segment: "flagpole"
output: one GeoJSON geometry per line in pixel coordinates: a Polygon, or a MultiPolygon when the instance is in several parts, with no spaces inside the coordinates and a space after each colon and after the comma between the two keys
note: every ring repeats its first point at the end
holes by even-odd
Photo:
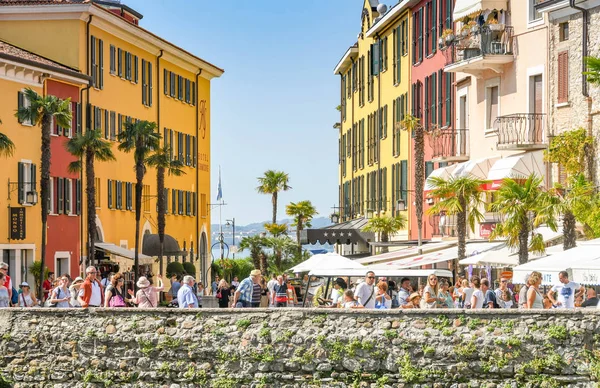
{"type": "Polygon", "coordinates": [[[220,257],[222,261],[224,258],[223,235],[222,226],[222,209],[224,201],[223,200],[222,196],[221,175],[221,170],[219,165],[219,194],[221,201],[219,208],[219,223],[220,231],[219,235],[220,243],[220,257]]]}

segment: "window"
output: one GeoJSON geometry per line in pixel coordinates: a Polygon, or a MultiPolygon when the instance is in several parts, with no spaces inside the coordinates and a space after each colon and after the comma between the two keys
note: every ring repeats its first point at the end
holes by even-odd
{"type": "MultiPolygon", "coordinates": [[[[82,180],[78,179],[75,182],[75,198],[76,202],[75,211],[77,215],[81,215],[81,208],[82,192],[82,188],[81,181],[82,180]]],[[[98,187],[97,190],[99,189],[98,187]]]]}
{"type": "Polygon", "coordinates": [[[131,53],[127,52],[124,52],[125,56],[125,79],[128,80],[132,80],[132,58],[131,53]]]}
{"type": "Polygon", "coordinates": [[[560,42],[567,41],[569,38],[569,24],[568,22],[564,22],[559,24],[559,40],[560,42]]]}
{"type": "Polygon", "coordinates": [[[99,130],[101,130],[102,118],[102,112],[101,108],[97,107],[94,107],[94,129],[99,130]]]}
{"type": "Polygon", "coordinates": [[[116,113],[113,111],[111,111],[110,114],[110,140],[116,140],[116,113]]]}
{"type": "Polygon", "coordinates": [[[110,121],[109,117],[110,113],[108,110],[104,110],[104,131],[105,139],[109,139],[110,135],[110,121]]]}
{"type": "Polygon", "coordinates": [[[179,215],[183,215],[184,211],[184,192],[180,190],[177,191],[178,199],[178,213],[179,215]]]}
{"type": "Polygon", "coordinates": [[[184,92],[183,87],[184,83],[183,82],[183,78],[182,76],[178,76],[177,79],[177,97],[179,100],[183,100],[184,96],[184,92]]]}
{"type": "Polygon", "coordinates": [[[119,77],[123,77],[123,64],[122,57],[123,59],[122,50],[119,48],[118,47],[117,54],[117,61],[118,75],[119,77]]]}
{"type": "Polygon", "coordinates": [[[186,211],[186,215],[190,216],[192,211],[191,206],[191,194],[193,193],[185,191],[185,194],[186,198],[185,203],[186,201],[186,207],[185,205],[186,211]]]}
{"type": "MultiPolygon", "coordinates": [[[[445,125],[450,126],[452,118],[452,104],[453,88],[452,73],[445,73],[445,83],[446,81],[445,90],[445,104],[446,116],[445,125]]],[[[440,84],[441,82],[441,76],[440,78],[440,84]]],[[[460,128],[465,130],[466,128],[460,128]]],[[[440,113],[441,115],[441,110],[440,113]]]]}
{"type": "Polygon", "coordinates": [[[170,77],[169,73],[171,73],[167,70],[165,68],[163,71],[163,80],[164,86],[163,84],[164,89],[164,93],[165,95],[169,95],[169,81],[170,77]]]}
{"type": "Polygon", "coordinates": [[[109,53],[110,61],[110,69],[109,73],[114,75],[116,72],[116,48],[114,45],[110,45],[110,55],[109,53]]]}
{"type": "Polygon", "coordinates": [[[401,82],[401,55],[404,36],[401,34],[403,33],[402,28],[402,24],[395,29],[394,34],[395,38],[394,43],[394,75],[393,77],[395,86],[401,82]]]}
{"type": "Polygon", "coordinates": [[[122,182],[120,181],[115,181],[115,207],[118,211],[122,209],[122,182]]]}
{"type": "Polygon", "coordinates": [[[488,130],[493,128],[495,122],[499,114],[499,85],[488,87],[486,89],[486,124],[485,128],[488,130]]]}
{"type": "Polygon", "coordinates": [[[172,214],[177,214],[177,190],[173,189],[171,191],[171,208],[172,214]]]}
{"type": "Polygon", "coordinates": [[[194,106],[196,106],[196,83],[194,82],[192,82],[191,85],[192,86],[191,97],[192,102],[190,103],[194,106]]]}
{"type": "Polygon", "coordinates": [[[558,102],[559,103],[567,103],[569,98],[569,51],[558,52],[558,102]]]}
{"type": "Polygon", "coordinates": [[[49,180],[49,187],[48,208],[48,214],[55,214],[55,200],[56,196],[54,191],[55,189],[55,179],[57,178],[50,177],[49,180]]]}
{"type": "Polygon", "coordinates": [[[99,89],[103,89],[103,41],[91,35],[90,42],[90,69],[93,87],[99,89]]]}
{"type": "Polygon", "coordinates": [[[64,183],[65,179],[63,178],[56,178],[57,194],[57,213],[60,214],[66,213],[66,209],[64,207],[65,201],[64,203],[65,197],[65,188],[64,183]]]}
{"type": "Polygon", "coordinates": [[[113,209],[113,181],[109,179],[107,182],[107,199],[108,207],[109,209],[113,209]]]}
{"type": "Polygon", "coordinates": [[[100,208],[101,206],[101,179],[96,177],[95,180],[95,206],[96,208],[100,208]]]}
{"type": "Polygon", "coordinates": [[[137,56],[133,56],[133,79],[134,83],[138,84],[138,58],[137,56]]]}
{"type": "MultiPolygon", "coordinates": [[[[18,91],[18,109],[27,108],[29,108],[31,104],[29,100],[24,93],[20,91],[19,93],[18,91]]],[[[32,120],[19,120],[19,124],[20,123],[24,125],[31,126],[34,124],[30,121],[32,120]]]]}
{"type": "Polygon", "coordinates": [[[174,98],[176,97],[176,74],[172,72],[170,72],[170,96],[174,98]]]}
{"type": "Polygon", "coordinates": [[[382,40],[381,51],[381,66],[383,71],[387,70],[388,64],[387,65],[388,55],[388,38],[387,36],[382,40]]]}
{"type": "Polygon", "coordinates": [[[133,209],[132,200],[133,195],[132,194],[133,188],[133,184],[131,183],[126,183],[126,210],[131,210],[133,209]]]}
{"type": "Polygon", "coordinates": [[[404,56],[408,54],[408,24],[407,19],[404,19],[401,23],[401,55],[404,56]]]}
{"type": "Polygon", "coordinates": [[[528,18],[529,22],[539,21],[542,17],[541,13],[536,10],[535,7],[536,0],[528,0],[528,7],[529,5],[528,14],[528,18]]]}
{"type": "Polygon", "coordinates": [[[191,84],[190,80],[186,79],[185,80],[185,102],[189,104],[191,101],[191,84]]]}
{"type": "Polygon", "coordinates": [[[430,40],[430,54],[434,54],[436,52],[437,46],[437,26],[436,22],[437,12],[437,0],[432,0],[431,4],[430,27],[431,25],[430,40]]]}
{"type": "Polygon", "coordinates": [[[73,203],[72,199],[73,195],[73,183],[72,179],[64,178],[63,183],[64,181],[64,214],[73,214],[73,203]]]}

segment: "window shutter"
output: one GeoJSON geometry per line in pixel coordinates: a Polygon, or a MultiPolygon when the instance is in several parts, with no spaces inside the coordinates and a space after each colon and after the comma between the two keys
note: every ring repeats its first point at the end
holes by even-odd
{"type": "Polygon", "coordinates": [[[57,184],[58,200],[57,202],[58,206],[57,213],[59,214],[63,214],[65,197],[64,199],[64,183],[65,179],[61,178],[57,178],[57,184]]]}
{"type": "Polygon", "coordinates": [[[71,213],[70,208],[71,204],[72,188],[70,184],[70,180],[66,178],[65,177],[63,181],[64,185],[64,212],[65,214],[69,214],[71,213]]]}
{"type": "Polygon", "coordinates": [[[18,163],[18,202],[19,204],[23,204],[25,199],[25,185],[24,181],[25,171],[25,163],[19,162],[18,163]]]}
{"type": "Polygon", "coordinates": [[[431,77],[431,98],[430,96],[431,102],[431,125],[435,125],[437,118],[436,114],[437,114],[436,108],[437,104],[437,98],[436,94],[437,90],[437,82],[436,84],[437,77],[437,73],[434,72],[431,77]]]}
{"type": "MultiPolygon", "coordinates": [[[[438,70],[438,77],[437,75],[438,83],[438,99],[437,103],[438,107],[438,113],[437,122],[439,127],[443,127],[443,103],[444,99],[443,88],[444,84],[443,71],[444,70],[438,70]]],[[[440,12],[441,14],[441,9],[440,12]]]]}
{"type": "Polygon", "coordinates": [[[76,133],[82,133],[82,109],[81,104],[79,101],[76,105],[76,112],[77,116],[76,125],[76,133]]]}
{"type": "Polygon", "coordinates": [[[105,139],[109,139],[110,133],[110,131],[109,126],[110,128],[109,112],[108,110],[104,110],[104,135],[105,139]]]}
{"type": "Polygon", "coordinates": [[[405,202],[406,204],[407,196],[407,180],[408,176],[407,171],[407,161],[403,160],[400,165],[401,167],[400,175],[401,175],[400,179],[401,191],[401,197],[405,202]]]}
{"type": "Polygon", "coordinates": [[[108,208],[111,209],[113,208],[113,199],[112,184],[112,180],[109,179],[108,182],[107,186],[108,190],[107,192],[108,204],[108,208]]]}
{"type": "Polygon", "coordinates": [[[148,106],[152,106],[153,96],[153,83],[152,68],[152,64],[151,62],[147,62],[148,69],[147,72],[147,102],[148,106]]]}
{"type": "Polygon", "coordinates": [[[147,105],[147,99],[146,92],[147,94],[146,85],[146,68],[145,63],[146,63],[144,59],[142,59],[142,89],[141,87],[142,93],[142,103],[143,105],[147,105]]]}
{"type": "Polygon", "coordinates": [[[90,52],[91,58],[90,62],[91,69],[90,67],[92,82],[94,87],[98,87],[97,71],[96,64],[96,39],[93,35],[90,38],[90,52]]]}
{"type": "Polygon", "coordinates": [[[429,161],[427,162],[425,162],[425,179],[427,179],[431,173],[432,173],[434,169],[434,165],[433,162],[429,161]]]}
{"type": "Polygon", "coordinates": [[[176,74],[172,72],[170,72],[170,93],[171,97],[175,98],[176,96],[176,74]]]}
{"type": "Polygon", "coordinates": [[[173,189],[171,191],[171,204],[172,214],[177,214],[177,199],[178,201],[177,194],[177,190],[173,189]]]}
{"type": "Polygon", "coordinates": [[[418,50],[419,60],[420,63],[423,59],[423,52],[424,48],[423,41],[423,30],[424,24],[423,26],[424,18],[424,10],[422,7],[419,13],[419,46],[418,50]]]}
{"type": "Polygon", "coordinates": [[[196,136],[193,136],[193,167],[197,167],[197,153],[198,155],[197,146],[197,140],[196,136]]]}
{"type": "MultiPolygon", "coordinates": [[[[18,110],[21,110],[25,105],[25,96],[23,92],[20,91],[16,94],[18,94],[18,110]]],[[[23,120],[19,119],[18,120],[19,123],[23,123],[23,120]]]]}
{"type": "Polygon", "coordinates": [[[437,7],[437,0],[432,0],[431,17],[431,28],[432,26],[431,34],[430,39],[431,37],[431,52],[435,54],[437,47],[437,29],[436,25],[437,7]]]}
{"type": "Polygon", "coordinates": [[[568,69],[569,61],[568,51],[564,51],[558,53],[558,103],[567,103],[569,97],[568,93],[569,85],[569,73],[568,69]]]}
{"type": "Polygon", "coordinates": [[[76,181],[76,213],[77,215],[81,215],[81,208],[82,190],[81,181],[82,180],[78,179],[76,181]]]}
{"type": "Polygon", "coordinates": [[[168,87],[169,77],[168,71],[165,68],[163,71],[163,72],[164,92],[165,93],[163,94],[168,95],[169,89],[168,87]]]}
{"type": "Polygon", "coordinates": [[[134,81],[137,85],[138,81],[138,72],[139,74],[138,65],[138,56],[134,56],[133,67],[134,65],[133,73],[134,71],[134,81]]]}
{"type": "Polygon", "coordinates": [[[179,199],[178,208],[178,213],[179,215],[183,215],[183,191],[179,190],[178,191],[178,201],[179,199]]]}
{"type": "Polygon", "coordinates": [[[192,82],[192,93],[191,97],[192,101],[192,105],[196,106],[196,83],[194,82],[192,82]]]}
{"type": "Polygon", "coordinates": [[[446,95],[445,100],[446,118],[445,125],[450,126],[452,118],[452,73],[445,73],[446,83],[446,92],[445,90],[446,95]]]}
{"type": "Polygon", "coordinates": [[[118,114],[117,119],[117,137],[122,131],[122,125],[123,127],[122,120],[122,115],[120,114],[118,114]]]}
{"type": "Polygon", "coordinates": [[[165,215],[168,214],[169,210],[169,190],[170,189],[166,188],[162,191],[164,191],[164,207],[165,215]]]}
{"type": "Polygon", "coordinates": [[[110,74],[115,74],[116,70],[116,65],[115,61],[116,61],[115,57],[116,53],[116,49],[114,45],[110,45],[109,52],[110,70],[110,74]]]}
{"type": "Polygon", "coordinates": [[[194,192],[192,194],[192,215],[195,216],[197,215],[197,194],[198,193],[194,192]]]}
{"type": "Polygon", "coordinates": [[[100,40],[98,41],[99,47],[99,53],[98,57],[99,65],[99,88],[103,90],[103,42],[104,41],[100,40]]]}
{"type": "Polygon", "coordinates": [[[119,48],[117,52],[118,54],[117,59],[118,69],[118,73],[119,77],[123,77],[123,66],[122,59],[123,53],[122,55],[122,50],[119,48]]]}
{"type": "Polygon", "coordinates": [[[29,184],[30,190],[35,191],[37,190],[37,177],[36,179],[37,169],[36,164],[29,164],[30,171],[30,175],[29,184]]]}

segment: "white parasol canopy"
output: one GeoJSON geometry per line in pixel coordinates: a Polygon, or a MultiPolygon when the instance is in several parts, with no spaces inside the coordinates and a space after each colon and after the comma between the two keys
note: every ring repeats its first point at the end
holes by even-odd
{"type": "Polygon", "coordinates": [[[327,270],[314,270],[310,271],[309,276],[332,277],[364,277],[367,271],[373,271],[377,277],[427,277],[431,274],[435,274],[436,276],[443,277],[452,278],[452,271],[441,269],[426,269],[422,270],[408,269],[375,269],[371,267],[365,267],[362,269],[349,269],[327,270]]]}
{"type": "Polygon", "coordinates": [[[328,253],[314,255],[307,260],[288,270],[295,273],[308,272],[314,270],[320,270],[353,269],[361,269],[365,270],[365,267],[361,264],[335,253],[330,252],[328,253]]]}

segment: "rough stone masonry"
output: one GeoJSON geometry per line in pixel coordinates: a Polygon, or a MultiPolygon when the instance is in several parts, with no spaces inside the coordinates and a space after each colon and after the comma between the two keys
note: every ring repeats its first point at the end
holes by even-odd
{"type": "Polygon", "coordinates": [[[596,311],[533,311],[511,310],[482,311],[444,310],[414,311],[383,311],[316,309],[208,309],[186,310],[154,309],[1,309],[0,316],[1,386],[28,387],[208,387],[220,388],[241,387],[488,387],[596,387],[600,374],[600,313],[596,311]]]}

